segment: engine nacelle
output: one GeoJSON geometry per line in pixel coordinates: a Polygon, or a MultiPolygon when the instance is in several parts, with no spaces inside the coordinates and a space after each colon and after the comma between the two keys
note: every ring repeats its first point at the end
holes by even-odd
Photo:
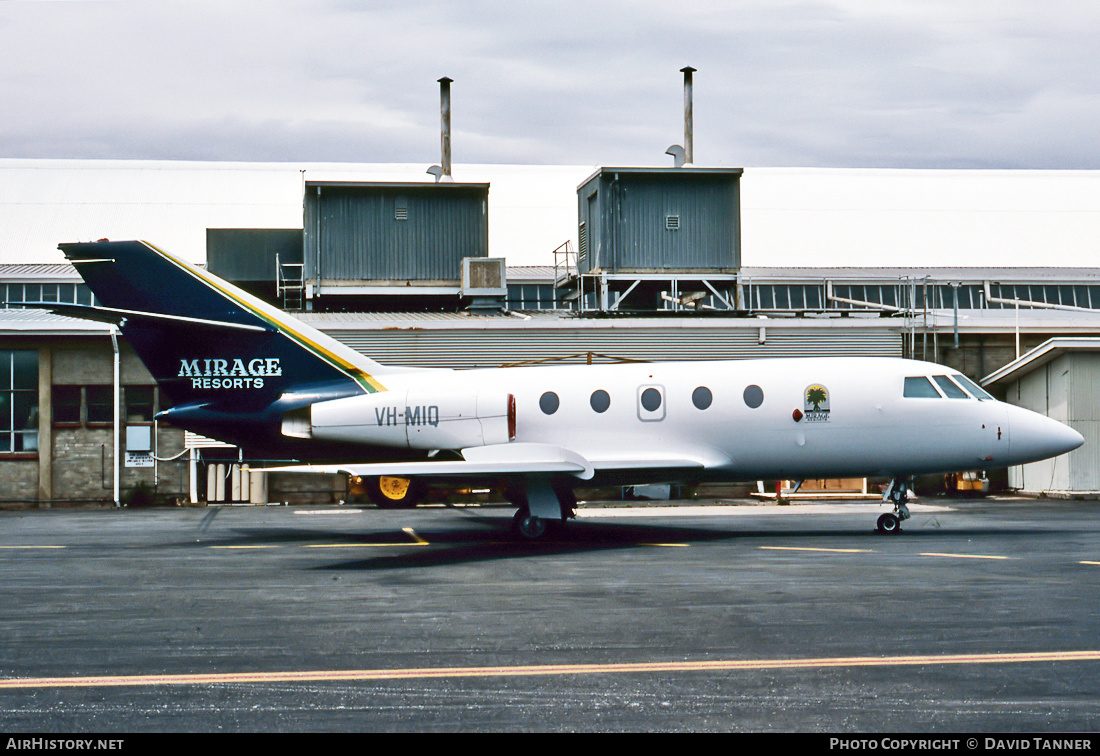
{"type": "Polygon", "coordinates": [[[506,443],[515,436],[515,401],[513,395],[497,391],[479,391],[475,394],[462,395],[433,391],[410,390],[384,392],[320,402],[283,415],[282,429],[283,435],[370,445],[428,450],[457,449],[494,444],[506,443]]]}

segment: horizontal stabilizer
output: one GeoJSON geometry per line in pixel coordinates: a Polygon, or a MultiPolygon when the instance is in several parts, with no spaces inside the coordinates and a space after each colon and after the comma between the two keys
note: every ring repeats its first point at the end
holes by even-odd
{"type": "Polygon", "coordinates": [[[263,333],[275,330],[252,325],[133,310],[70,303],[48,302],[9,302],[8,305],[21,305],[37,309],[43,309],[57,314],[81,319],[118,325],[127,320],[148,319],[184,324],[197,327],[220,328],[263,333]]]}

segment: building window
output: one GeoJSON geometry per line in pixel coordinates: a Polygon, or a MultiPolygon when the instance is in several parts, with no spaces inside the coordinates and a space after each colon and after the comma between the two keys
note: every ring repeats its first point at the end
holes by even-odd
{"type": "Polygon", "coordinates": [[[152,386],[126,386],[124,390],[125,410],[125,421],[130,422],[152,422],[154,414],[154,390],[152,386]]]}
{"type": "Polygon", "coordinates": [[[114,394],[113,387],[109,385],[93,385],[86,387],[87,419],[88,424],[99,423],[110,424],[114,422],[114,394]]]}
{"type": "Polygon", "coordinates": [[[53,422],[58,423],[79,424],[81,420],[81,407],[82,401],[81,386],[58,385],[53,387],[52,394],[53,422]]]}
{"type": "Polygon", "coordinates": [[[32,350],[0,350],[0,453],[38,451],[38,412],[39,408],[38,385],[38,353],[32,350]]]}

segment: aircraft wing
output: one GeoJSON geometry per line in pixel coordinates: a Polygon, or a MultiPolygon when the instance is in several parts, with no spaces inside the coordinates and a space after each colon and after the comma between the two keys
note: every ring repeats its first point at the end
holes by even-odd
{"type": "Polygon", "coordinates": [[[569,474],[583,480],[591,479],[597,470],[662,468],[701,469],[709,465],[701,459],[649,454],[633,454],[619,458],[610,457],[590,460],[571,450],[549,444],[527,443],[509,443],[467,448],[462,450],[463,460],[453,460],[324,465],[300,465],[270,468],[266,471],[283,472],[341,473],[362,477],[381,475],[405,477],[471,477],[493,475],[569,474]]]}

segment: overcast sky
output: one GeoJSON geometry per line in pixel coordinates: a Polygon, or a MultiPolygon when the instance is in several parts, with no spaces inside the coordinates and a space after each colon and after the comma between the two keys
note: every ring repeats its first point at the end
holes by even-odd
{"type": "Polygon", "coordinates": [[[436,163],[439,159],[439,77],[452,77],[455,163],[672,165],[664,148],[683,141],[681,67],[691,65],[695,73],[695,163],[700,165],[958,168],[1100,168],[1100,3],[1021,0],[811,0],[784,2],[775,0],[600,2],[596,0],[441,2],[289,1],[174,2],[115,0],[40,1],[0,0],[0,157],[436,163]]]}

